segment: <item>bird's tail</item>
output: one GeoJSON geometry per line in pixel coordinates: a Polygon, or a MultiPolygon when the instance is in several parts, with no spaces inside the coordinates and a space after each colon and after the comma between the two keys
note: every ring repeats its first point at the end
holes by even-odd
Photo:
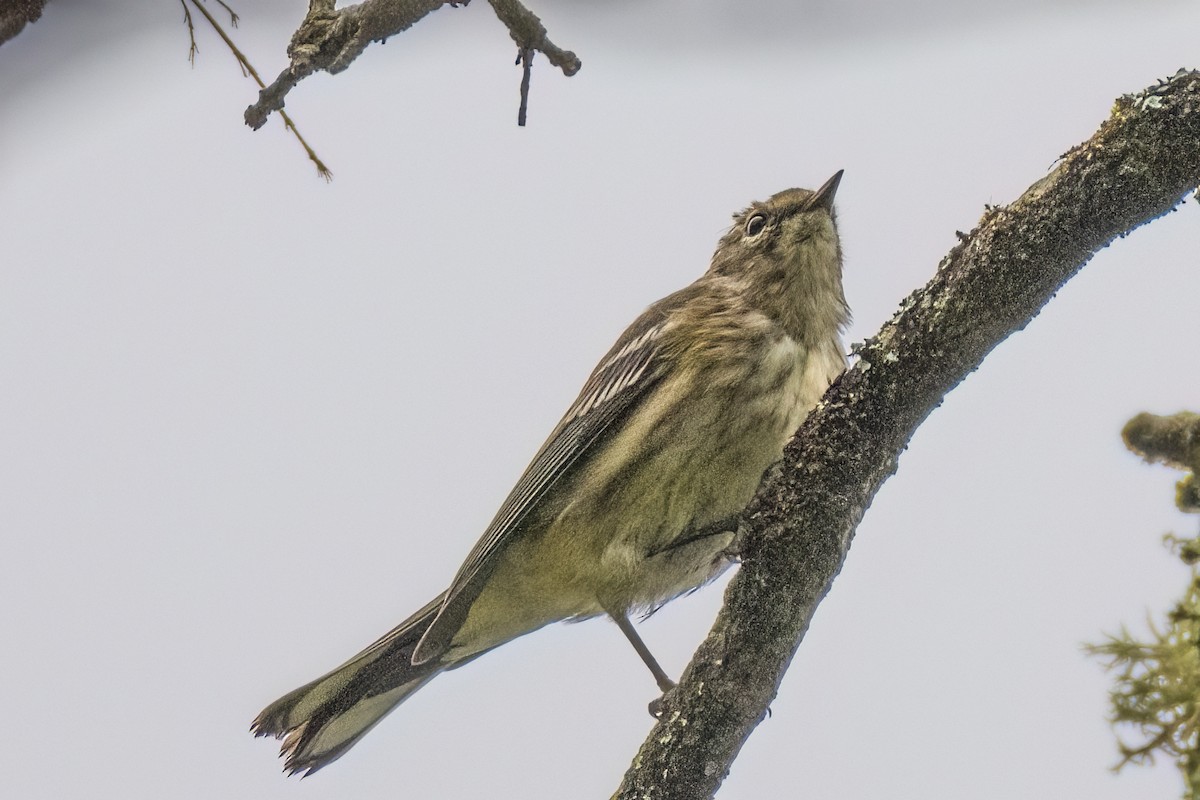
{"type": "Polygon", "coordinates": [[[412,652],[442,604],[443,596],[439,596],[400,625],[346,663],[322,677],[289,693],[264,709],[252,723],[251,730],[256,736],[273,736],[282,740],[281,756],[285,758],[284,770],[290,774],[302,772],[309,775],[340,757],[394,708],[443,670],[457,665],[437,658],[417,666],[412,665],[412,652]]]}

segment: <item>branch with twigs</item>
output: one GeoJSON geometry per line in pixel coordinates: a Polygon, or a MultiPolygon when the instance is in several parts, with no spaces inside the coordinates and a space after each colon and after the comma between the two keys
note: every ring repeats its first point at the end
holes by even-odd
{"type": "MultiPolygon", "coordinates": [[[[189,36],[189,61],[194,64],[199,48],[196,40],[194,22],[188,3],[196,8],[223,41],[235,58],[244,76],[253,78],[261,89],[265,84],[257,72],[243,52],[237,46],[221,24],[199,0],[180,0],[189,36]]],[[[302,146],[310,160],[315,165],[319,175],[327,181],[332,180],[332,173],[302,136],[292,119],[284,112],[280,110],[280,116],[286,127],[302,146]]],[[[231,27],[237,27],[239,20],[237,13],[222,0],[215,0],[229,14],[231,27]]]]}
{"type": "Polygon", "coordinates": [[[664,696],[661,716],[633,761],[615,797],[621,800],[709,798],[717,791],[750,733],[762,721],[817,608],[844,563],[857,525],[919,424],[1005,338],[1024,327],[1095,252],[1145,223],[1174,209],[1200,182],[1200,72],[1181,72],[1138,94],[1118,98],[1110,117],[1091,138],[1062,157],[1050,174],[1035,183],[1010,206],[987,208],[978,226],[944,258],[931,282],[904,301],[896,315],[871,339],[856,348],[857,362],[835,382],[785,451],[784,460],[767,477],[741,520],[741,568],[729,585],[721,613],[674,690],[664,696]]]}
{"type": "MultiPolygon", "coordinates": [[[[302,80],[315,72],[324,71],[335,74],[344,70],[373,42],[381,42],[410,28],[430,13],[444,6],[466,6],[470,0],[369,0],[339,9],[335,7],[335,0],[310,0],[308,12],[293,36],[288,48],[289,64],[269,86],[263,86],[257,101],[245,110],[245,121],[253,129],[259,129],[273,112],[283,112],[286,96],[302,80]]],[[[522,66],[518,125],[526,125],[531,66],[534,54],[540,52],[567,76],[576,74],[582,65],[575,53],[560,48],[551,41],[539,18],[517,0],[488,0],[498,18],[504,23],[518,49],[518,64],[522,66]]]]}

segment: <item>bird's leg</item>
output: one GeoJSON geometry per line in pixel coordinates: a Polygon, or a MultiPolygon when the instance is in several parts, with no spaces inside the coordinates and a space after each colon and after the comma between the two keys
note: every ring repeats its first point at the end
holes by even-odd
{"type": "MultiPolygon", "coordinates": [[[[675,682],[670,679],[658,663],[636,631],[625,613],[610,614],[611,617],[633,646],[653,675],[660,690],[665,694],[676,686],[675,682]]],[[[648,705],[649,713],[657,719],[661,714],[662,697],[658,697],[648,705]]]]}
{"type": "Polygon", "coordinates": [[[653,675],[660,690],[664,693],[674,688],[676,684],[665,673],[636,631],[626,615],[622,613],[610,615],[635,649],[653,675]]]}

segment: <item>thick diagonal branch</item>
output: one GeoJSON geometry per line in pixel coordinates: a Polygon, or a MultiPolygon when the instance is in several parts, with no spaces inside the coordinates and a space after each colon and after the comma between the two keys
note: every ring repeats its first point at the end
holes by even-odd
{"type": "MultiPolygon", "coordinates": [[[[430,13],[443,6],[465,6],[470,0],[369,0],[339,9],[335,7],[335,0],[310,0],[308,13],[293,36],[288,48],[289,64],[274,81],[260,92],[258,100],[244,111],[246,123],[255,129],[261,128],[271,113],[283,109],[287,94],[302,80],[318,70],[336,73],[345,69],[373,42],[380,42],[406,31],[430,13]]],[[[539,19],[516,0],[489,0],[496,14],[506,26],[520,51],[540,51],[569,77],[580,69],[580,62],[573,52],[560,49],[550,41],[539,19]]]]}
{"type": "Polygon", "coordinates": [[[665,697],[662,715],[635,758],[616,796],[625,800],[708,798],[716,792],[748,735],[763,717],[818,605],[844,563],[855,529],[880,486],[896,469],[897,459],[918,426],[954,386],[974,370],[999,342],[1028,323],[1063,284],[1101,248],[1140,225],[1173,209],[1200,181],[1200,72],[1181,72],[1166,83],[1118,100],[1111,116],[1090,139],[1063,156],[1055,169],[1008,207],[987,209],[978,227],[945,257],[929,284],[907,298],[894,318],[856,352],[860,360],[835,383],[786,451],[783,465],[768,476],[743,519],[743,564],[727,590],[724,608],[673,692],[665,697]]]}

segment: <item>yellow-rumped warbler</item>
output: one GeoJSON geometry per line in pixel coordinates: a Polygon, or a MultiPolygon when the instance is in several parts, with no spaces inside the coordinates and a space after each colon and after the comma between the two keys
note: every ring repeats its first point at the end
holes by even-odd
{"type": "Polygon", "coordinates": [[[716,577],[729,565],[738,517],[752,497],[766,469],[781,457],[783,447],[846,363],[839,332],[850,318],[842,287],[841,251],[832,208],[841,170],[817,190],[789,189],[744,210],[720,241],[708,271],[693,284],[655,303],[622,334],[532,461],[445,592],[341,667],[269,705],[251,725],[255,734],[281,737],[286,771],[310,774],[338,758],[397,705],[442,671],[456,668],[493,648],[556,621],[608,615],[622,628],[665,691],[672,686],[627,619],[632,612],[649,610],[716,577]]]}

